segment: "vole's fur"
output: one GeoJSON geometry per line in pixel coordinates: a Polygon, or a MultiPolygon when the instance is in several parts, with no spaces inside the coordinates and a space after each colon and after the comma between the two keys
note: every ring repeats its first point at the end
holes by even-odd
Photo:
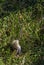
{"type": "Polygon", "coordinates": [[[17,54],[20,54],[21,52],[21,47],[19,43],[19,40],[13,40],[12,44],[15,49],[17,50],[17,54]]]}

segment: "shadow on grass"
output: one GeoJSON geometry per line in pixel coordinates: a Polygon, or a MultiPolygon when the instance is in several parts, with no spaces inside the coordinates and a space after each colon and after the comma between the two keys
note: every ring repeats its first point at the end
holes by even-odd
{"type": "Polygon", "coordinates": [[[12,0],[14,1],[8,0],[4,0],[6,1],[2,2],[0,8],[1,6],[0,17],[1,18],[5,16],[9,15],[10,12],[15,12],[15,13],[19,11],[19,10],[22,11],[25,7],[27,9],[29,7],[33,7],[36,3],[37,5],[37,0],[30,0],[32,1],[28,0],[12,0]]]}

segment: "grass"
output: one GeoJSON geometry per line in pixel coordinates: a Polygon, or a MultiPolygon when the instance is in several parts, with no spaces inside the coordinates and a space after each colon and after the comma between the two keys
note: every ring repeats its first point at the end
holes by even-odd
{"type": "MultiPolygon", "coordinates": [[[[9,12],[9,15],[2,16],[0,19],[0,64],[3,65],[44,65],[44,19],[42,19],[42,16],[38,16],[35,18],[34,19],[35,15],[34,17],[35,9],[33,14],[32,10],[33,12],[32,7],[28,7],[26,8],[21,9],[23,10],[18,9],[17,13],[16,11],[13,11],[9,12]],[[18,39],[20,42],[20,44],[22,48],[22,54],[19,56],[20,55],[16,56],[16,50],[13,51],[11,48],[11,44],[13,40],[14,39],[18,39]]],[[[41,15],[39,12],[38,15],[40,14],[41,15]]]]}

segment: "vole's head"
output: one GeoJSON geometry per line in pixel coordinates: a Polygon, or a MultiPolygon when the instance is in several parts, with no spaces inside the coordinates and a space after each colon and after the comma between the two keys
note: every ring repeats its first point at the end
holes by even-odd
{"type": "Polygon", "coordinates": [[[15,45],[13,44],[18,45],[19,45],[19,40],[13,40],[12,45],[15,45]]]}

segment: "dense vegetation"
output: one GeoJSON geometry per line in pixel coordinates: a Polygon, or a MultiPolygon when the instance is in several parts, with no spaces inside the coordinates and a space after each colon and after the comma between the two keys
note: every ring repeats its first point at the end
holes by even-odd
{"type": "Polygon", "coordinates": [[[0,0],[0,65],[44,65],[44,0],[0,0]],[[11,48],[11,44],[13,40],[14,39],[18,39],[20,42],[20,44],[22,48],[22,54],[20,56],[16,56],[16,52],[14,49],[14,52],[11,48]]]}

